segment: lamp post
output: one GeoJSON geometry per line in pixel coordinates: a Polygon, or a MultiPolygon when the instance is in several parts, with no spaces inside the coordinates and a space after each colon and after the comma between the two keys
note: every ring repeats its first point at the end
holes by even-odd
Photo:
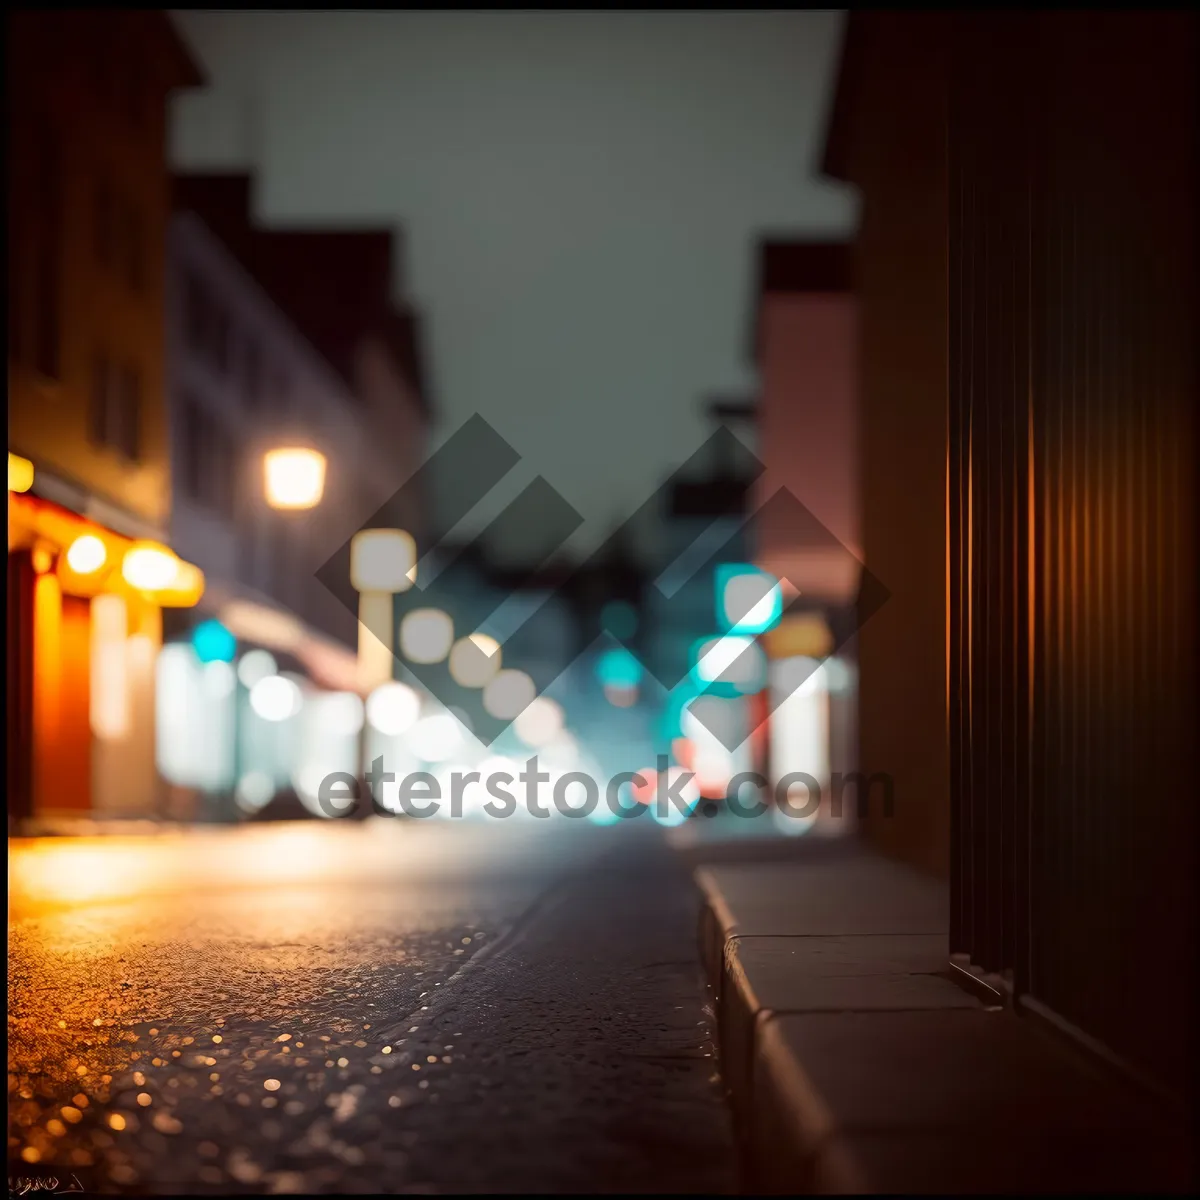
{"type": "MultiPolygon", "coordinates": [[[[268,508],[282,512],[302,512],[316,508],[323,498],[326,474],[326,457],[301,438],[296,442],[267,450],[262,457],[263,495],[268,508]]],[[[235,793],[241,778],[242,762],[242,725],[243,707],[240,694],[235,683],[234,702],[234,725],[233,768],[235,793]]]]}
{"type": "MultiPolygon", "coordinates": [[[[358,682],[360,691],[375,696],[379,688],[392,683],[395,639],[395,595],[410,589],[416,577],[416,544],[411,534],[398,529],[374,528],[360,531],[351,541],[350,554],[351,584],[359,594],[358,647],[358,682]]],[[[365,770],[369,733],[364,719],[358,759],[365,770]]]]}
{"type": "Polygon", "coordinates": [[[416,544],[411,534],[397,529],[378,528],[359,531],[351,541],[351,584],[359,594],[358,663],[360,688],[368,692],[392,679],[395,632],[394,623],[394,596],[411,588],[416,579],[416,544]]]}

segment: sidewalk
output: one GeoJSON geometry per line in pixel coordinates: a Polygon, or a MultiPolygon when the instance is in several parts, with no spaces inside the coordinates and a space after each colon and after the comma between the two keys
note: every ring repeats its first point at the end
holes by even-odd
{"type": "Polygon", "coordinates": [[[731,1096],[751,1190],[770,1192],[957,1192],[1188,1191],[1193,1178],[1189,1135],[1112,1074],[1056,1035],[1003,1007],[989,1007],[951,980],[947,965],[948,904],[946,886],[845,842],[692,847],[689,854],[705,899],[700,930],[702,958],[717,997],[722,1067],[731,1096]]]}

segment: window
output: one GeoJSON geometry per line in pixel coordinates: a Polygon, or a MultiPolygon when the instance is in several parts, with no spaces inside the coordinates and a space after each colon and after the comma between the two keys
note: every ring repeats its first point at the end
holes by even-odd
{"type": "Polygon", "coordinates": [[[91,405],[89,411],[89,438],[97,446],[108,445],[109,415],[113,406],[112,393],[114,389],[112,365],[106,354],[98,352],[93,360],[91,405]]]}
{"type": "Polygon", "coordinates": [[[98,352],[93,363],[92,398],[89,414],[89,436],[94,445],[111,449],[133,462],[139,461],[141,456],[142,390],[141,374],[136,366],[129,364],[117,367],[105,352],[98,352]]]}
{"type": "Polygon", "coordinates": [[[118,375],[118,401],[112,433],[112,446],[129,460],[136,462],[141,458],[142,384],[140,370],[134,365],[126,364],[118,375]]]}
{"type": "Polygon", "coordinates": [[[179,482],[182,491],[199,504],[231,520],[236,517],[236,447],[233,438],[211,415],[197,398],[189,394],[183,397],[179,432],[182,469],[179,482]]]}
{"type": "Polygon", "coordinates": [[[182,399],[178,432],[180,451],[179,457],[182,467],[179,480],[180,490],[191,499],[199,499],[201,494],[203,443],[203,411],[192,396],[185,394],[182,399]]]}
{"type": "Polygon", "coordinates": [[[204,281],[189,273],[184,281],[184,320],[186,340],[191,351],[222,373],[227,373],[230,367],[232,340],[231,322],[227,312],[220,306],[204,281]]]}

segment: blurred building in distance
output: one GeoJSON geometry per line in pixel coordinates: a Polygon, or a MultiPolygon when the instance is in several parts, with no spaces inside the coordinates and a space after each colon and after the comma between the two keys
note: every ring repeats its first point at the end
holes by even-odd
{"type": "Polygon", "coordinates": [[[766,730],[760,709],[767,682],[761,650],[753,637],[744,657],[735,650],[725,662],[723,651],[741,645],[720,618],[717,596],[719,573],[725,565],[751,562],[753,526],[748,519],[754,481],[761,468],[731,427],[745,423],[748,407],[740,402],[718,401],[706,405],[715,430],[702,452],[677,471],[662,491],[657,562],[662,566],[647,583],[644,608],[645,633],[641,645],[650,678],[646,687],[660,694],[655,750],[669,755],[674,765],[704,775],[712,799],[723,797],[727,781],[737,772],[761,768],[766,730]],[[738,664],[763,678],[732,683],[738,664]],[[701,722],[688,709],[697,700],[706,712],[701,722]],[[697,765],[696,757],[703,750],[706,761],[697,765]]]}
{"type": "MultiPolygon", "coordinates": [[[[261,220],[255,210],[252,178],[244,174],[182,174],[174,180],[176,209],[194,213],[280,308],[294,328],[335,371],[359,406],[358,422],[390,465],[385,474],[364,462],[360,487],[376,507],[389,500],[425,459],[432,400],[418,314],[403,298],[405,287],[399,234],[390,228],[277,228],[261,220]]],[[[414,494],[409,511],[388,513],[388,521],[422,538],[425,516],[421,497],[414,494]]]]}
{"type": "Polygon", "coordinates": [[[764,470],[755,485],[757,563],[819,603],[837,606],[852,604],[859,585],[860,536],[857,407],[855,388],[856,305],[851,278],[851,245],[839,242],[795,242],[771,240],[759,244],[757,301],[753,326],[753,356],[760,380],[755,415],[758,451],[764,470]],[[828,534],[797,527],[796,512],[769,504],[781,488],[807,509],[828,534]]]}
{"type": "MultiPolygon", "coordinates": [[[[813,775],[827,794],[835,771],[844,775],[856,768],[853,629],[861,576],[860,492],[856,366],[857,309],[851,281],[851,246],[847,243],[764,240],[758,247],[757,282],[749,343],[760,382],[754,415],[762,472],[754,487],[754,563],[784,584],[786,613],[761,639],[770,663],[769,775],[774,783],[792,771],[813,775]]],[[[845,832],[849,816],[823,825],[823,831],[845,832]]]]}
{"type": "Polygon", "coordinates": [[[165,410],[164,266],[170,189],[165,150],[166,99],[173,90],[200,85],[202,75],[164,12],[53,12],[13,12],[7,24],[8,152],[9,450],[31,465],[32,479],[10,479],[8,590],[8,784],[10,820],[36,814],[149,812],[154,805],[152,662],[159,644],[162,603],[194,603],[203,582],[165,549],[172,487],[165,410]]]}
{"type": "MultiPolygon", "coordinates": [[[[202,621],[218,621],[235,639],[240,661],[257,651],[300,677],[307,688],[351,694],[359,691],[359,616],[316,575],[390,499],[423,457],[429,411],[414,336],[404,337],[405,320],[390,307],[392,236],[346,233],[346,254],[339,259],[340,233],[287,235],[287,256],[256,252],[260,241],[274,249],[276,235],[250,226],[246,203],[224,204],[227,193],[248,200],[248,180],[177,180],[168,272],[171,444],[177,483],[172,516],[172,535],[207,572],[210,587],[200,610],[170,632],[187,642],[202,621]],[[326,462],[320,503],[303,511],[276,510],[265,495],[264,456],[273,450],[297,446],[316,450],[326,462]],[[318,318],[323,304],[332,315],[323,326],[318,318]]],[[[241,779],[258,780],[241,799],[242,810],[258,811],[269,789],[292,787],[287,753],[256,754],[252,742],[288,740],[306,719],[301,709],[278,720],[261,717],[247,697],[254,680],[239,678],[192,714],[190,733],[177,723],[161,747],[164,773],[178,786],[217,795],[215,815],[236,815],[229,798],[241,779]],[[197,727],[209,730],[210,752],[191,754],[197,727]]],[[[205,695],[198,677],[211,667],[172,649],[179,661],[166,670],[181,694],[205,695]]],[[[412,505],[384,521],[418,533],[423,514],[412,505]]],[[[327,701],[316,697],[303,705],[318,711],[327,701]]],[[[340,769],[358,770],[335,754],[340,769]]]]}
{"type": "Polygon", "coordinates": [[[357,629],[355,617],[320,584],[313,572],[377,505],[376,494],[390,483],[388,463],[360,419],[361,410],[345,382],[296,330],[271,299],[193,213],[181,212],[171,222],[168,287],[171,446],[176,483],[171,523],[173,537],[207,572],[210,590],[202,609],[217,616],[232,603],[249,602],[275,608],[304,623],[314,635],[341,643],[344,656],[352,662],[357,629]],[[265,496],[263,458],[268,449],[309,443],[327,457],[326,480],[320,504],[306,513],[271,509],[265,496]]]}

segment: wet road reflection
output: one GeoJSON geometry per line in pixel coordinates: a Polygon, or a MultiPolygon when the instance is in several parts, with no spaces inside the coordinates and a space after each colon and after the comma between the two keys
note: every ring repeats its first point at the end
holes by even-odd
{"type": "MultiPolygon", "coordinates": [[[[13,846],[9,986],[9,1164],[76,1172],[85,1188],[177,1190],[246,1188],[282,1192],[346,1185],[346,1170],[363,1162],[361,1119],[353,1143],[338,1138],[368,1089],[381,1112],[420,1102],[434,1072],[449,1071],[469,1048],[444,1039],[430,1047],[421,1038],[421,1014],[468,959],[504,932],[569,857],[530,831],[507,838],[497,831],[398,829],[394,823],[383,832],[312,826],[162,839],[152,848],[111,838],[89,844],[39,843],[13,846]]],[[[399,1182],[405,1154],[397,1147],[391,1164],[399,1182]]]]}

